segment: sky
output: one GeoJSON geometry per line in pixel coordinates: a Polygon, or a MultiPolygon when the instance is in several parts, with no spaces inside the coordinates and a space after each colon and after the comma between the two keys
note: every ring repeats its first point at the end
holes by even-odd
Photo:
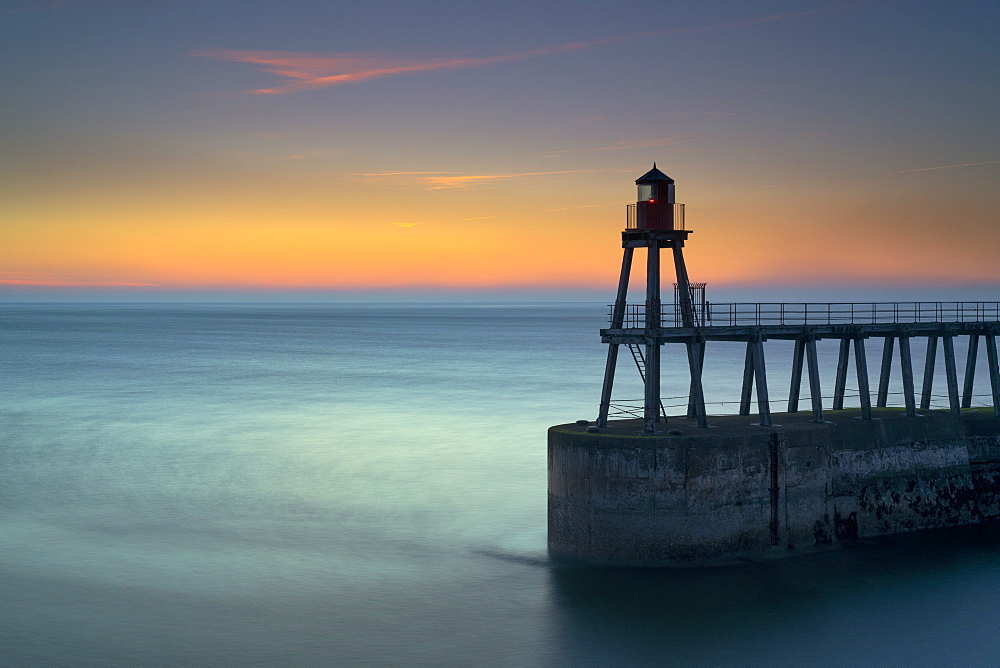
{"type": "Polygon", "coordinates": [[[860,301],[899,299],[1000,299],[1000,153],[998,145],[1000,3],[978,0],[870,2],[783,1],[603,2],[395,2],[95,0],[5,0],[0,6],[0,189],[0,301],[127,299],[613,299],[619,268],[626,205],[636,199],[635,180],[655,163],[675,180],[691,234],[684,251],[692,281],[707,282],[709,297],[771,302],[784,295],[860,301]]]}

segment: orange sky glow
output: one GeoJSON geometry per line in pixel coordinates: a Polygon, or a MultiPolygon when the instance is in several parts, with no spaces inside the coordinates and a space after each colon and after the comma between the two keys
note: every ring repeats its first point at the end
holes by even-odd
{"type": "MultiPolygon", "coordinates": [[[[166,6],[123,17],[148,41],[97,47],[89,71],[74,75],[85,35],[57,45],[37,42],[49,22],[106,20],[116,9],[89,4],[8,16],[22,27],[10,48],[21,57],[2,66],[11,85],[4,177],[3,243],[0,247],[0,298],[46,287],[277,290],[565,288],[612,294],[617,277],[626,204],[635,199],[634,180],[654,162],[675,179],[692,234],[686,250],[692,279],[719,285],[1000,285],[1000,161],[981,137],[993,120],[997,74],[971,66],[983,44],[939,31],[936,43],[924,39],[941,19],[933,14],[903,17],[894,6],[826,6],[818,3],[795,13],[753,11],[753,4],[709,10],[686,4],[661,31],[596,8],[548,33],[501,29],[495,39],[475,38],[471,9],[433,39],[399,39],[407,19],[332,39],[285,39],[284,49],[265,50],[256,26],[221,46],[194,29],[176,44],[155,18],[177,10],[166,6]],[[158,80],[150,79],[130,58],[152,64],[149,44],[156,45],[158,80]],[[879,25],[897,25],[890,44],[877,42],[879,25]],[[842,43],[842,24],[867,26],[842,43]],[[636,69],[634,62],[677,64],[636,69]],[[923,94],[929,86],[942,92],[932,101],[923,94]],[[467,35],[447,44],[444,35],[467,35]]],[[[223,10],[199,8],[221,21],[223,10]]]]}

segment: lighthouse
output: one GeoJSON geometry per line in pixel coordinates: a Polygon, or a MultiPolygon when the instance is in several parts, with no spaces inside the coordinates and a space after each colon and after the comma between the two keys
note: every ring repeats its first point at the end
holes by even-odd
{"type": "Polygon", "coordinates": [[[662,341],[658,334],[665,325],[661,294],[661,249],[671,250],[675,279],[675,305],[670,314],[677,322],[670,322],[671,328],[679,325],[690,332],[687,343],[691,382],[689,416],[696,418],[699,427],[707,426],[701,379],[703,344],[698,331],[701,324],[694,306],[691,287],[683,255],[684,244],[691,232],[685,228],[684,205],[676,202],[674,180],[657,168],[654,161],[652,169],[636,179],[637,201],[627,207],[626,227],[622,232],[622,265],[616,298],[612,309],[609,329],[602,331],[602,339],[609,345],[603,385],[596,427],[601,428],[607,426],[620,346],[627,345],[638,368],[644,387],[643,411],[644,431],[654,434],[668,419],[660,399],[662,341]],[[626,305],[634,252],[638,247],[646,249],[645,301],[642,309],[626,305]]]}

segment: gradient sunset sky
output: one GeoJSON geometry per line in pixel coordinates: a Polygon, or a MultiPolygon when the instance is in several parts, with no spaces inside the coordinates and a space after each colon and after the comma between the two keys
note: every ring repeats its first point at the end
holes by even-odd
{"type": "Polygon", "coordinates": [[[324,300],[346,295],[522,294],[605,299],[614,295],[626,203],[635,200],[634,180],[654,162],[674,179],[693,234],[685,251],[692,278],[723,290],[744,289],[769,302],[768,288],[842,289],[864,302],[895,290],[958,299],[1000,295],[999,3],[973,0],[893,2],[574,2],[62,1],[6,0],[0,5],[2,170],[0,300],[308,294],[324,300]]]}

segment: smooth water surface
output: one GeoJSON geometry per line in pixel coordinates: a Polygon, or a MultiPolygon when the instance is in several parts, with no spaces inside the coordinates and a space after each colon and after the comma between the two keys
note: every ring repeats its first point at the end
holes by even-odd
{"type": "MultiPolygon", "coordinates": [[[[606,352],[596,333],[606,320],[604,305],[295,306],[19,305],[0,307],[0,665],[403,665],[497,665],[979,665],[1000,663],[1000,533],[996,525],[895,538],[874,545],[804,558],[716,569],[655,570],[589,568],[548,563],[546,552],[546,427],[595,416],[606,352]]],[[[738,343],[708,350],[706,386],[711,413],[734,412],[744,354],[738,343]]],[[[788,351],[778,342],[767,352],[774,388],[787,387],[788,351]]],[[[621,365],[619,389],[641,398],[635,372],[621,365]]],[[[823,374],[831,379],[837,346],[821,342],[823,374]]],[[[665,382],[665,395],[682,396],[686,382],[680,373],[665,382]]],[[[667,371],[684,360],[682,350],[665,353],[667,371]]]]}

